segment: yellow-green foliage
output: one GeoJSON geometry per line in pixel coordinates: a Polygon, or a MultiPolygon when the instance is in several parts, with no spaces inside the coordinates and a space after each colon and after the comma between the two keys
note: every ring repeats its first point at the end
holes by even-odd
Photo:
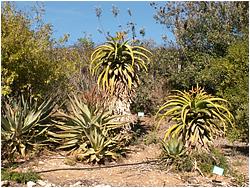
{"type": "Polygon", "coordinates": [[[58,51],[53,49],[55,44],[51,38],[52,30],[50,25],[41,23],[41,20],[30,19],[24,12],[18,11],[12,3],[4,2],[1,9],[1,63],[2,85],[2,94],[5,96],[16,94],[28,89],[33,91],[31,93],[37,96],[42,96],[56,85],[61,85],[59,82],[63,83],[67,78],[69,72],[74,71],[74,66],[73,62],[65,61],[65,59],[57,55],[58,51]]]}
{"type": "Polygon", "coordinates": [[[187,91],[182,92],[177,90],[177,94],[168,96],[166,101],[160,108],[157,115],[161,120],[168,116],[169,116],[171,120],[175,122],[166,132],[164,140],[170,137],[174,137],[181,138],[187,147],[191,147],[208,149],[208,147],[211,143],[214,136],[225,132],[228,123],[232,125],[233,116],[226,107],[225,105],[227,101],[221,98],[214,97],[208,94],[201,88],[197,86],[197,87],[187,92],[187,91]]]}
{"type": "Polygon", "coordinates": [[[98,85],[107,90],[113,93],[116,88],[118,83],[120,82],[131,91],[132,85],[139,82],[138,71],[145,70],[147,71],[147,65],[149,61],[149,57],[145,54],[147,53],[152,54],[148,50],[142,47],[129,45],[129,41],[123,41],[123,37],[121,35],[116,38],[111,38],[111,41],[107,41],[105,45],[98,46],[91,56],[91,70],[92,74],[98,75],[98,85]]]}

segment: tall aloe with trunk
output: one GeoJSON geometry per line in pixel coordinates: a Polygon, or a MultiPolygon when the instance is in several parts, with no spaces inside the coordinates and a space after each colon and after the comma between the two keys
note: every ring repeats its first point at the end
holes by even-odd
{"type": "Polygon", "coordinates": [[[112,38],[103,45],[98,46],[92,54],[91,59],[90,68],[93,75],[97,75],[98,79],[97,81],[99,88],[108,91],[114,98],[112,106],[116,106],[116,111],[121,114],[125,114],[126,112],[130,112],[129,107],[130,102],[129,98],[133,92],[134,87],[136,87],[139,83],[138,72],[143,70],[147,71],[147,65],[150,60],[147,54],[151,54],[151,52],[144,48],[140,46],[133,46],[129,44],[129,40],[124,41],[124,37],[122,33],[118,33],[117,36],[112,38]]]}

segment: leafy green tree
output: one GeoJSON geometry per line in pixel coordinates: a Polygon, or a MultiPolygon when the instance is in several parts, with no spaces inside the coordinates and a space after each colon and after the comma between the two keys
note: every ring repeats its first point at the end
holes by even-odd
{"type": "MultiPolygon", "coordinates": [[[[62,59],[62,54],[58,57],[59,47],[54,46],[57,44],[51,37],[52,32],[51,25],[47,24],[43,24],[40,18],[38,20],[28,17],[27,14],[16,9],[14,4],[9,2],[5,2],[2,4],[1,19],[1,50],[2,54],[1,59],[2,89],[2,96],[15,96],[28,90],[35,96],[39,98],[51,93],[51,90],[55,91],[62,87],[65,89],[69,77],[75,68],[74,63],[73,62],[65,61],[65,53],[62,59]]],[[[39,9],[38,12],[40,14],[39,9]]]]}
{"type": "Polygon", "coordinates": [[[200,76],[201,82],[203,82],[211,88],[214,88],[216,91],[216,95],[221,96],[228,100],[231,104],[230,109],[234,115],[236,119],[237,126],[237,130],[229,130],[229,136],[233,136],[235,138],[240,137],[244,139],[248,139],[249,127],[248,121],[249,117],[249,109],[248,105],[249,103],[248,99],[249,79],[249,63],[248,40],[242,40],[232,44],[228,49],[226,57],[211,59],[211,64],[202,71],[200,76]]]}
{"type": "MultiPolygon", "coordinates": [[[[179,52],[173,61],[178,62],[179,69],[175,69],[178,73],[175,72],[169,75],[169,85],[177,89],[188,89],[198,81],[201,72],[205,67],[210,66],[210,59],[214,57],[221,57],[226,55],[228,47],[232,44],[248,35],[248,2],[166,2],[165,6],[160,6],[154,3],[150,4],[155,8],[156,13],[154,17],[159,24],[163,24],[174,33],[176,41],[176,49],[179,52]]],[[[208,87],[208,91],[215,93],[214,88],[208,87]]]]}
{"type": "Polygon", "coordinates": [[[245,140],[248,140],[248,75],[248,24],[249,2],[198,2],[168,2],[163,6],[159,6],[154,3],[150,3],[156,10],[155,17],[156,21],[170,28],[175,35],[176,39],[176,49],[179,53],[175,59],[180,69],[175,68],[175,72],[169,74],[168,83],[172,89],[189,89],[194,83],[198,83],[204,86],[208,92],[226,99],[233,105],[228,107],[236,119],[236,127],[238,134],[231,130],[231,135],[237,135],[245,140]]]}
{"type": "Polygon", "coordinates": [[[163,6],[159,6],[154,3],[150,4],[156,9],[156,13],[154,17],[159,23],[163,24],[172,30],[175,35],[177,43],[186,50],[198,52],[204,52],[210,54],[221,56],[225,53],[228,46],[237,39],[242,37],[243,33],[248,35],[248,2],[224,2],[202,1],[195,2],[168,2],[163,6]]]}

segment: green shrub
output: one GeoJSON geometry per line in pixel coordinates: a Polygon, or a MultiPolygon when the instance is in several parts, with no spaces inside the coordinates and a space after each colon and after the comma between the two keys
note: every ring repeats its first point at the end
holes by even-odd
{"type": "MultiPolygon", "coordinates": [[[[209,174],[210,174],[211,176],[214,165],[218,166],[224,169],[224,174],[226,174],[230,173],[230,167],[228,162],[225,156],[218,149],[212,148],[211,147],[211,152],[209,153],[202,151],[195,151],[191,153],[185,153],[183,149],[181,150],[179,149],[181,145],[180,143],[175,140],[174,139],[172,146],[175,149],[171,149],[174,151],[170,156],[170,152],[163,149],[163,153],[162,158],[161,156],[163,166],[170,168],[169,167],[171,166],[173,170],[177,171],[186,172],[190,172],[199,169],[202,173],[209,174]]],[[[168,149],[170,146],[167,145],[168,149]]]]}
{"type": "Polygon", "coordinates": [[[12,99],[3,102],[1,112],[1,141],[2,139],[1,152],[2,160],[6,159],[12,162],[15,158],[14,155],[19,154],[23,157],[25,157],[28,150],[32,150],[34,147],[47,141],[46,132],[49,126],[50,118],[52,111],[54,107],[54,102],[50,99],[45,100],[42,104],[38,105],[37,101],[30,97],[25,100],[23,95],[17,99],[12,99]]]}
{"type": "Polygon", "coordinates": [[[52,26],[43,22],[41,19],[43,11],[39,6],[34,7],[34,12],[30,10],[26,11],[21,11],[17,9],[14,3],[9,1],[10,2],[3,2],[1,8],[1,87],[1,94],[4,96],[14,96],[32,88],[32,95],[42,99],[53,91],[55,93],[62,92],[56,97],[61,97],[66,90],[71,90],[72,85],[69,85],[69,79],[76,71],[75,61],[80,61],[77,59],[78,55],[71,49],[62,48],[62,43],[58,42],[52,38],[52,26]],[[27,15],[31,15],[36,14],[37,16],[33,17],[27,15]]]}
{"type": "Polygon", "coordinates": [[[1,169],[1,180],[5,180],[14,181],[18,183],[28,183],[26,182],[31,181],[35,182],[39,179],[41,179],[39,175],[36,173],[32,171],[24,172],[16,172],[10,171],[7,169],[1,169]]]}
{"type": "Polygon", "coordinates": [[[156,131],[154,130],[152,130],[148,132],[144,137],[144,144],[146,145],[155,144],[159,143],[159,139],[156,131]]]}
{"type": "Polygon", "coordinates": [[[144,92],[141,91],[143,86],[144,90],[145,90],[145,86],[143,85],[141,88],[140,86],[137,92],[136,90],[136,94],[135,97],[134,97],[130,107],[131,113],[137,114],[139,112],[144,112],[146,114],[154,114],[156,109],[156,106],[150,97],[149,94],[144,91],[144,92]]]}
{"type": "Polygon", "coordinates": [[[235,122],[237,126],[236,130],[228,129],[227,135],[233,140],[239,139],[248,140],[249,134],[249,96],[249,40],[247,36],[244,40],[238,40],[234,43],[229,46],[226,54],[224,57],[216,58],[211,58],[209,64],[201,73],[200,78],[201,82],[208,83],[213,89],[215,94],[222,97],[230,102],[231,106],[228,107],[234,116],[235,118],[235,122]]]}

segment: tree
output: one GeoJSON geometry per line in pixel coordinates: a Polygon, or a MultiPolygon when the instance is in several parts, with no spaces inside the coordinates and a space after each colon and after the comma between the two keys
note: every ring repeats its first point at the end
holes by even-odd
{"type": "Polygon", "coordinates": [[[149,57],[145,54],[151,54],[151,52],[144,48],[139,46],[133,46],[129,45],[129,41],[124,41],[124,33],[117,33],[117,37],[113,38],[105,44],[97,47],[95,51],[91,54],[91,72],[96,75],[98,75],[98,81],[97,79],[98,86],[107,91],[112,95],[110,96],[115,96],[116,103],[119,107],[118,108],[122,114],[129,112],[129,97],[134,86],[138,85],[139,81],[138,72],[145,70],[147,71],[147,65],[149,61],[149,57]]]}
{"type": "Polygon", "coordinates": [[[91,38],[91,37],[86,34],[85,33],[84,37],[78,39],[78,40],[74,45],[67,48],[68,52],[69,50],[71,55],[72,53],[72,59],[74,60],[76,67],[76,71],[70,78],[70,84],[74,86],[74,90],[78,91],[76,92],[81,92],[89,89],[92,88],[95,83],[95,80],[93,80],[89,69],[90,56],[94,49],[94,45],[95,45],[91,38]]]}
{"type": "MultiPolygon", "coordinates": [[[[43,97],[48,94],[61,88],[64,88],[64,92],[66,90],[69,77],[75,69],[74,61],[64,61],[62,54],[58,55],[60,47],[54,47],[61,44],[51,38],[52,30],[50,24],[43,24],[40,18],[38,20],[30,18],[23,12],[16,9],[13,3],[4,2],[2,7],[1,16],[2,20],[1,25],[1,50],[2,54],[1,59],[2,89],[2,95],[10,97],[18,95],[29,90],[31,94],[39,98],[43,97]]],[[[41,13],[38,9],[39,14],[41,13]]]]}
{"type": "Polygon", "coordinates": [[[198,52],[202,52],[218,56],[223,56],[229,44],[242,37],[242,35],[247,34],[248,36],[248,2],[226,2],[199,1],[195,2],[168,2],[163,6],[158,6],[154,3],[150,3],[156,10],[155,18],[157,22],[163,24],[172,30],[176,37],[176,40],[179,45],[186,50],[198,52]]]}
{"type": "MultiPolygon", "coordinates": [[[[238,137],[248,140],[248,59],[248,24],[249,6],[248,2],[204,2],[198,1],[196,2],[168,2],[163,6],[159,6],[154,3],[150,4],[157,10],[154,18],[160,23],[171,29],[176,38],[176,48],[179,52],[175,59],[177,64],[181,65],[179,70],[169,74],[169,83],[173,89],[188,89],[196,83],[205,87],[208,92],[226,99],[232,104],[229,108],[236,119],[236,127],[239,132],[238,137]]],[[[231,135],[237,136],[230,129],[231,135]]]]}
{"type": "Polygon", "coordinates": [[[225,57],[211,59],[211,63],[201,72],[200,81],[204,83],[210,87],[215,89],[217,96],[223,96],[226,100],[230,101],[231,105],[229,108],[235,116],[237,126],[237,130],[229,130],[228,133],[229,136],[235,138],[239,137],[245,140],[248,140],[249,126],[248,119],[249,121],[249,108],[248,106],[249,102],[248,98],[249,94],[248,92],[249,86],[249,64],[248,57],[249,59],[248,44],[248,40],[244,39],[246,40],[241,40],[229,46],[227,53],[225,57]]]}
{"type": "MultiPolygon", "coordinates": [[[[137,25],[133,20],[133,16],[132,12],[128,7],[127,12],[128,14],[130,19],[126,24],[124,27],[119,20],[120,10],[117,6],[113,5],[112,4],[112,9],[111,9],[113,17],[117,20],[119,33],[120,32],[124,32],[126,35],[130,35],[132,39],[132,42],[139,42],[138,37],[140,34],[143,38],[146,35],[145,28],[143,27],[139,29],[139,33],[137,33],[138,29],[137,30],[137,25]]],[[[106,31],[103,25],[102,26],[101,18],[103,11],[101,7],[96,7],[95,10],[96,18],[97,16],[100,27],[100,30],[98,27],[97,31],[105,36],[106,39],[110,37],[112,37],[112,35],[116,35],[114,33],[110,33],[110,31],[106,31]]]]}

